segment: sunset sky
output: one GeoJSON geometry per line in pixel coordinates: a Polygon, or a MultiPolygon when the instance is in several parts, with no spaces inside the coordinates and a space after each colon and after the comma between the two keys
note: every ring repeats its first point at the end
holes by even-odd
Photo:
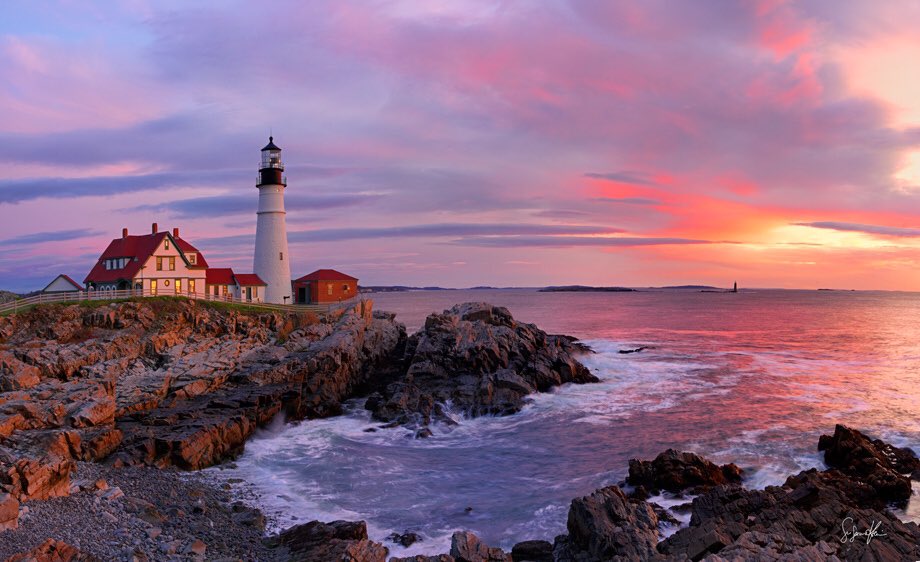
{"type": "Polygon", "coordinates": [[[0,25],[0,289],[38,290],[60,272],[81,282],[107,243],[126,227],[133,233],[176,227],[215,265],[251,272],[257,198],[255,183],[260,151],[271,130],[286,162],[289,237],[295,277],[324,266],[346,271],[368,284],[539,286],[570,283],[637,286],[701,283],[725,286],[920,290],[920,2],[646,1],[579,0],[462,1],[146,1],[102,2],[5,0],[0,25]]]}

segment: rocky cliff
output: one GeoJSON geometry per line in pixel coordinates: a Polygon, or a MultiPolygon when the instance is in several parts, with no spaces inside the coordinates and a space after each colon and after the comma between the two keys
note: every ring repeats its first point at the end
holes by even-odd
{"type": "Polygon", "coordinates": [[[198,469],[217,463],[237,453],[254,430],[281,413],[292,419],[334,415],[340,411],[342,401],[361,392],[377,371],[388,369],[405,344],[405,330],[388,315],[373,315],[370,301],[320,318],[312,314],[257,313],[176,299],[149,299],[101,306],[46,306],[0,319],[0,520],[0,528],[15,525],[15,503],[66,495],[70,489],[69,476],[76,460],[108,460],[117,466],[140,464],[198,469]]]}
{"type": "Polygon", "coordinates": [[[567,382],[588,382],[596,380],[574,357],[581,350],[569,337],[548,335],[534,326],[516,322],[507,310],[482,303],[469,303],[430,317],[423,331],[410,339],[392,314],[373,312],[371,301],[319,317],[310,313],[287,314],[169,298],[159,298],[120,303],[42,306],[17,315],[0,317],[0,529],[15,527],[20,502],[68,495],[75,461],[105,461],[115,466],[141,465],[196,470],[236,456],[256,429],[282,414],[289,420],[339,415],[343,400],[373,393],[369,405],[379,420],[398,423],[426,422],[448,402],[472,414],[517,412],[527,394],[567,382]]]}

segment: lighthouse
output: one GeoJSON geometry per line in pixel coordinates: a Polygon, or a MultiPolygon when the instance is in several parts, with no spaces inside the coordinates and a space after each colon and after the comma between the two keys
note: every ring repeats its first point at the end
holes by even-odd
{"type": "Polygon", "coordinates": [[[259,202],[257,216],[257,226],[253,270],[267,285],[265,291],[264,302],[283,304],[291,304],[292,289],[284,204],[284,190],[286,186],[286,178],[283,174],[284,168],[281,158],[281,149],[273,143],[273,138],[269,136],[269,142],[261,151],[261,159],[257,187],[259,191],[259,202]]]}

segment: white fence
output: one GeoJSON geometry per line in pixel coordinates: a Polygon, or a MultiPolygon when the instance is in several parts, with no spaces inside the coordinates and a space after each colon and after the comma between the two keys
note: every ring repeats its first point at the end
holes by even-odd
{"type": "Polygon", "coordinates": [[[123,300],[132,298],[161,296],[229,303],[271,311],[294,312],[326,312],[345,306],[350,306],[356,303],[356,296],[346,301],[324,305],[315,304],[311,305],[284,305],[267,303],[251,302],[241,299],[236,299],[231,296],[217,296],[195,293],[154,295],[156,294],[139,290],[107,290],[79,291],[56,293],[42,293],[6,303],[0,304],[0,314],[19,311],[35,305],[57,303],[68,303],[86,301],[113,300],[123,300]]]}

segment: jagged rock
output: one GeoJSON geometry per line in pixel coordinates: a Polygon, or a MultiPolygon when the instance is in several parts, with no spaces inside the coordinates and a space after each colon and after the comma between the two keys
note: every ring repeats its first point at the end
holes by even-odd
{"type": "Polygon", "coordinates": [[[472,415],[494,414],[505,415],[519,411],[523,406],[527,395],[569,382],[579,383],[596,382],[596,378],[574,356],[581,351],[569,337],[548,335],[534,325],[515,321],[507,309],[484,303],[465,303],[439,314],[432,314],[426,320],[424,328],[407,341],[403,373],[366,402],[366,406],[378,420],[409,425],[427,425],[434,419],[450,422],[440,405],[448,402],[472,415]]]}
{"type": "Polygon", "coordinates": [[[558,537],[554,549],[556,559],[562,561],[569,560],[588,561],[641,560],[657,556],[656,546],[658,539],[658,520],[652,507],[644,501],[632,500],[618,487],[611,486],[596,491],[589,495],[572,501],[567,523],[568,537],[558,537]]]}
{"type": "Polygon", "coordinates": [[[407,557],[391,557],[388,562],[456,562],[452,556],[445,554],[442,554],[429,556],[423,555],[419,555],[407,557]]]}
{"type": "Polygon", "coordinates": [[[73,461],[56,458],[46,459],[22,458],[11,460],[9,455],[4,455],[0,449],[0,490],[4,490],[15,497],[20,501],[31,500],[40,500],[69,495],[70,489],[70,474],[74,465],[73,461]]]}
{"type": "Polygon", "coordinates": [[[189,554],[197,556],[202,556],[206,553],[207,545],[203,541],[199,540],[195,540],[186,547],[185,551],[189,554]]]}
{"type": "Polygon", "coordinates": [[[554,562],[553,553],[553,544],[544,540],[530,540],[517,543],[512,548],[511,555],[514,562],[554,562]]]}
{"type": "Polygon", "coordinates": [[[366,525],[363,521],[356,522],[336,521],[329,523],[315,521],[289,528],[276,537],[269,540],[269,544],[286,548],[288,553],[287,561],[295,562],[385,562],[388,549],[381,544],[368,540],[366,525]]]}
{"type": "Polygon", "coordinates": [[[18,527],[19,507],[19,502],[13,495],[6,493],[0,493],[0,532],[9,529],[14,529],[18,527]]]}
{"type": "Polygon", "coordinates": [[[457,562],[512,562],[511,555],[504,553],[502,549],[495,547],[489,547],[480,541],[478,537],[471,532],[458,531],[452,534],[450,556],[457,562]]]}
{"type": "Polygon", "coordinates": [[[76,548],[62,541],[49,538],[40,545],[27,552],[16,554],[8,558],[5,562],[101,562],[98,558],[82,552],[76,548]]]}
{"type": "Polygon", "coordinates": [[[403,547],[407,547],[421,540],[418,534],[408,531],[401,534],[395,532],[388,536],[388,540],[403,547]]]}
{"type": "Polygon", "coordinates": [[[817,449],[824,451],[825,461],[828,466],[840,469],[844,473],[857,477],[873,487],[883,501],[902,502],[908,500],[911,495],[910,475],[920,469],[920,459],[908,448],[896,448],[880,440],[872,440],[861,432],[838,424],[833,436],[821,435],[817,449]]]}
{"type": "Polygon", "coordinates": [[[779,559],[806,559],[820,551],[818,559],[836,557],[845,560],[889,560],[916,559],[920,554],[920,529],[915,523],[903,523],[885,509],[873,487],[835,470],[821,472],[813,469],[790,477],[782,487],[769,487],[764,490],[746,490],[737,485],[719,486],[694,499],[690,524],[659,544],[658,550],[663,553],[697,560],[713,554],[729,560],[779,559]],[[865,539],[843,542],[843,528],[847,523],[865,532],[875,521],[886,535],[866,543],[865,539]],[[873,505],[880,509],[866,508],[873,505]]]}
{"type": "Polygon", "coordinates": [[[630,460],[627,483],[646,488],[654,493],[661,491],[698,493],[713,486],[741,482],[742,470],[733,463],[719,466],[693,453],[676,451],[672,448],[658,455],[653,461],[630,460]]]}

